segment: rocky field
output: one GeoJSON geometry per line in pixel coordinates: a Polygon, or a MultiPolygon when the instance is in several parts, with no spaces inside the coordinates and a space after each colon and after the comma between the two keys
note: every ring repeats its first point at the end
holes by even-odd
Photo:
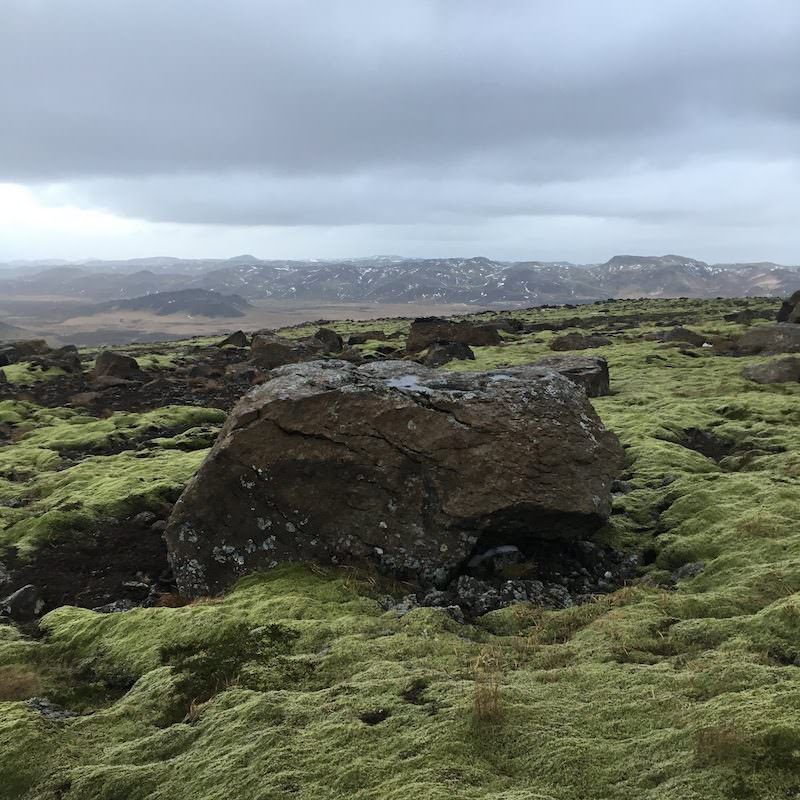
{"type": "Polygon", "coordinates": [[[271,800],[279,798],[562,800],[800,798],[800,310],[797,295],[783,305],[774,299],[632,300],[480,314],[455,320],[429,318],[316,323],[273,331],[101,350],[50,347],[36,340],[0,345],[0,726],[1,800],[271,800]]]}

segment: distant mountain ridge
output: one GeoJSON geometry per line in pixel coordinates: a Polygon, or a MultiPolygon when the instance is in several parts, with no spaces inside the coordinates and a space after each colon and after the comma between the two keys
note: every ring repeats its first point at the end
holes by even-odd
{"type": "Polygon", "coordinates": [[[217,292],[201,289],[186,289],[169,292],[158,292],[134,298],[110,301],[96,306],[91,310],[95,312],[112,311],[145,311],[161,316],[176,314],[184,314],[192,316],[217,317],[241,317],[253,306],[239,295],[224,295],[217,292]]]}
{"type": "Polygon", "coordinates": [[[52,267],[38,272],[20,272],[18,265],[6,279],[0,278],[0,292],[9,295],[44,293],[101,301],[122,300],[160,293],[199,289],[240,296],[245,301],[272,300],[396,303],[461,303],[488,307],[556,303],[578,303],[613,297],[690,297],[786,295],[800,286],[800,269],[769,263],[714,264],[673,254],[661,256],[616,255],[603,264],[578,265],[567,262],[500,262],[483,257],[418,259],[388,256],[339,260],[262,260],[246,254],[229,259],[191,260],[161,257],[123,261],[96,261],[52,267]]]}

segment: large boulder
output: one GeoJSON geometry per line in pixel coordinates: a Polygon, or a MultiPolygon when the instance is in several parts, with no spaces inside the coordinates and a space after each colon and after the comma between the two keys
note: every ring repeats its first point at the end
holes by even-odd
{"type": "Polygon", "coordinates": [[[593,334],[570,333],[554,338],[550,344],[550,349],[556,351],[563,351],[589,349],[607,346],[611,344],[611,340],[607,337],[593,334]]]}
{"type": "Polygon", "coordinates": [[[791,295],[788,299],[783,301],[777,315],[777,322],[800,323],[800,289],[791,295]]]}
{"type": "Polygon", "coordinates": [[[414,320],[411,324],[406,346],[407,350],[412,353],[423,351],[436,341],[457,342],[472,346],[489,346],[501,344],[502,340],[497,328],[490,324],[478,324],[467,321],[458,321],[445,319],[437,317],[422,317],[414,320]]]}
{"type": "Polygon", "coordinates": [[[312,337],[302,340],[294,340],[269,332],[259,332],[253,338],[251,346],[251,355],[253,363],[262,369],[269,370],[283,365],[318,359],[325,351],[325,345],[320,341],[312,337]]]}
{"type": "Polygon", "coordinates": [[[471,348],[466,344],[457,342],[434,342],[428,349],[424,359],[425,366],[435,367],[441,366],[453,360],[475,360],[475,355],[471,348]]]}
{"type": "Polygon", "coordinates": [[[197,596],[221,592],[243,574],[297,560],[322,563],[371,562],[387,573],[425,583],[444,584],[477,553],[499,546],[514,546],[535,559],[537,543],[586,538],[605,522],[610,512],[610,486],[624,459],[617,437],[603,427],[582,389],[550,368],[526,366],[484,373],[443,373],[410,362],[384,361],[359,367],[331,359],[275,369],[268,382],[251,391],[235,406],[209,455],[176,504],[165,534],[174,573],[182,595],[197,596]]]}
{"type": "Polygon", "coordinates": [[[774,359],[744,368],[742,372],[743,377],[754,382],[761,384],[800,382],[800,357],[790,356],[782,358],[774,359]]]}
{"type": "Polygon", "coordinates": [[[103,350],[98,355],[95,361],[95,365],[92,371],[92,377],[96,379],[109,378],[127,380],[141,380],[145,377],[135,358],[110,350],[103,350]]]}
{"type": "Polygon", "coordinates": [[[598,397],[610,394],[610,380],[608,364],[605,358],[597,356],[583,356],[563,355],[546,357],[536,362],[536,366],[551,368],[557,371],[573,382],[583,387],[589,397],[598,397]]]}
{"type": "Polygon", "coordinates": [[[789,322],[781,322],[768,325],[761,325],[753,327],[739,338],[736,346],[739,353],[746,354],[771,353],[795,353],[800,352],[800,325],[789,322]]]}

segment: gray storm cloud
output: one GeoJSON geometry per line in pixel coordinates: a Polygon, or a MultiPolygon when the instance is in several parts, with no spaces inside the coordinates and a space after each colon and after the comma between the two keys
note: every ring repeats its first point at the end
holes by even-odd
{"type": "Polygon", "coordinates": [[[800,143],[800,4],[792,0],[696,0],[559,3],[455,0],[383,2],[257,2],[253,0],[130,0],[4,0],[0,7],[0,181],[28,184],[46,202],[74,202],[154,222],[209,225],[288,226],[450,225],[529,217],[623,218],[634,223],[668,225],[679,237],[681,221],[699,217],[712,226],[762,225],[782,230],[800,210],[797,185],[800,143]]]}

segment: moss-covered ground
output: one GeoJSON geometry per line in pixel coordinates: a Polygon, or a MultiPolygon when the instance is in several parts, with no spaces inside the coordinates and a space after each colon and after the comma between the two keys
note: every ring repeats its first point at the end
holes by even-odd
{"type": "MultiPolygon", "coordinates": [[[[560,800],[714,800],[800,797],[800,385],[761,386],[741,379],[741,368],[759,358],[734,359],[697,347],[691,356],[640,336],[674,318],[707,335],[732,335],[742,330],[721,315],[743,307],[728,301],[671,301],[527,312],[523,316],[650,313],[651,319],[637,327],[610,322],[612,344],[598,350],[610,363],[613,394],[593,401],[606,424],[618,433],[627,449],[626,492],[616,495],[613,514],[601,537],[642,549],[647,565],[643,579],[592,603],[559,611],[513,606],[462,626],[438,609],[418,609],[402,617],[381,609],[375,579],[353,572],[294,566],[247,578],[225,598],[174,608],[153,608],[108,615],[63,606],[44,617],[42,639],[29,639],[9,627],[0,627],[0,798],[38,800],[271,800],[281,798],[560,800]],[[42,695],[82,715],[64,720],[49,719],[27,705],[30,694],[42,695]],[[720,446],[715,459],[689,448],[696,430],[720,446]],[[700,574],[674,582],[673,571],[692,562],[704,562],[700,574]]],[[[184,481],[204,453],[146,440],[145,449],[91,457],[59,470],[81,427],[79,450],[105,442],[121,428],[19,404],[0,411],[19,431],[4,455],[2,492],[27,486],[31,505],[3,510],[17,515],[3,534],[36,543],[35,519],[79,502],[83,513],[118,503],[146,502],[161,480],[184,481]]],[[[534,360],[547,353],[553,333],[546,330],[476,351],[476,362],[450,364],[451,369],[478,369],[534,360]]],[[[164,441],[216,420],[187,417],[188,410],[164,410],[171,420],[116,420],[141,443],[140,424],[173,431],[164,441]]]]}

